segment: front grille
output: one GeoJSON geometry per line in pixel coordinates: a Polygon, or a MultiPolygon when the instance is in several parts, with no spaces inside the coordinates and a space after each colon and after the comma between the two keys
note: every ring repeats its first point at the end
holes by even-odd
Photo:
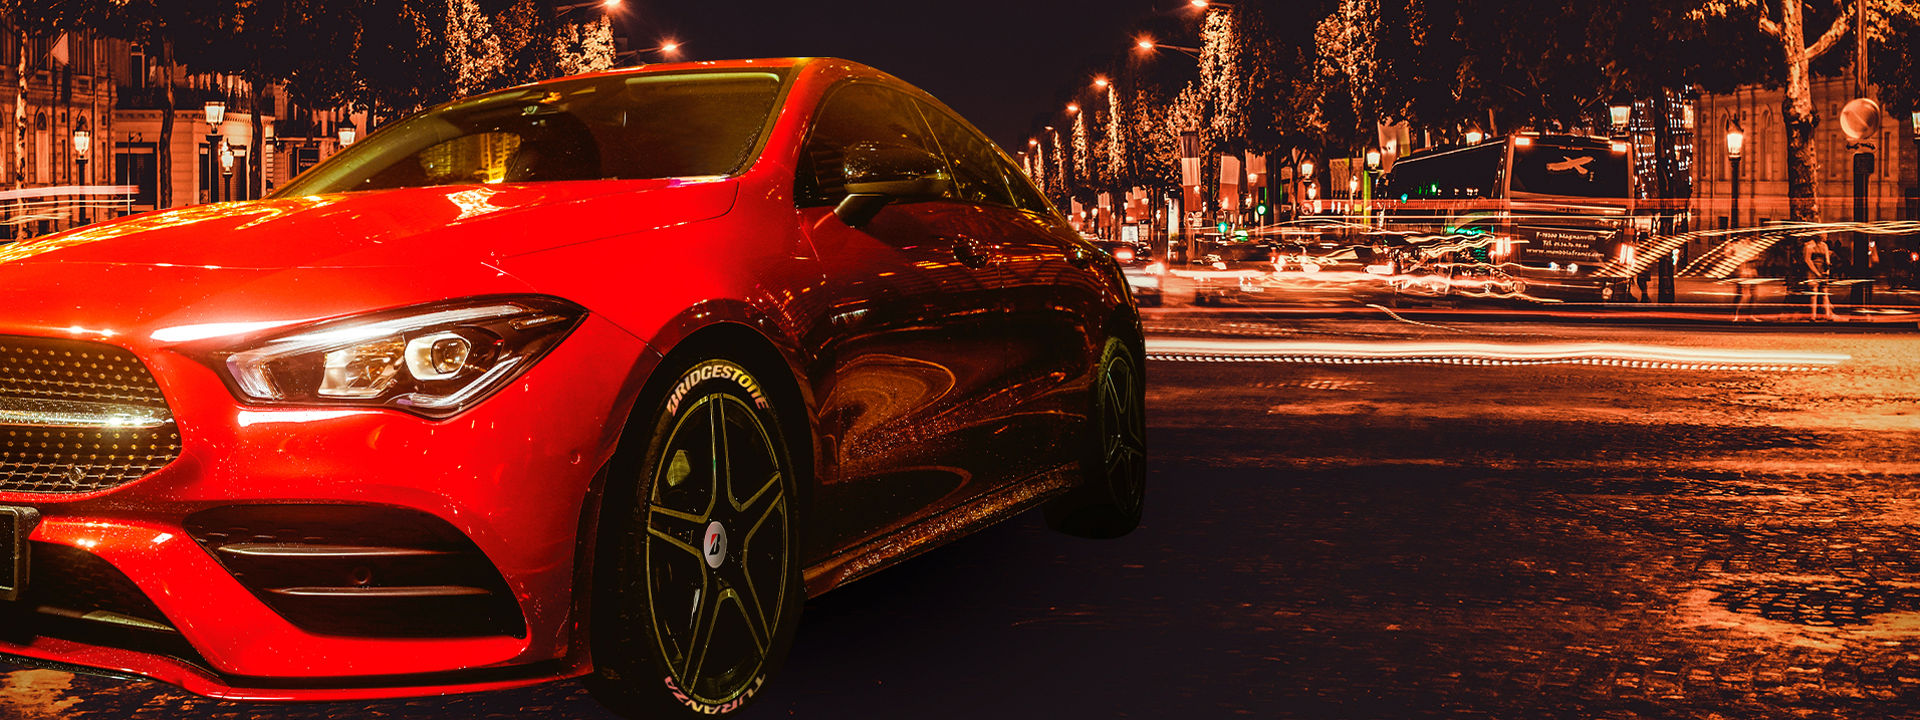
{"type": "Polygon", "coordinates": [[[0,492],[79,493],[108,489],[147,476],[176,459],[180,453],[179,434],[163,395],[148,370],[133,354],[121,348],[93,342],[0,335],[0,492]]]}

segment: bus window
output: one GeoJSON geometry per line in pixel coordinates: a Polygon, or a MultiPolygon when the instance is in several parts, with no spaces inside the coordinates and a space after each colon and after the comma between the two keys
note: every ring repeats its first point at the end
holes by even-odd
{"type": "Polygon", "coordinates": [[[1412,156],[1397,162],[1390,176],[1384,196],[1411,201],[1430,200],[1447,200],[1501,197],[1501,167],[1506,149],[1504,144],[1495,143],[1437,153],[1412,156]]]}
{"type": "Polygon", "coordinates": [[[1607,148],[1566,147],[1537,142],[1529,146],[1515,148],[1512,189],[1516,192],[1587,198],[1629,198],[1628,157],[1623,153],[1613,153],[1607,148]]]}

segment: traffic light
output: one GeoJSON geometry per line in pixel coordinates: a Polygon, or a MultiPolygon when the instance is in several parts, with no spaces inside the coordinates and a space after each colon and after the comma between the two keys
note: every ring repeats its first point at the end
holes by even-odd
{"type": "Polygon", "coordinates": [[[1231,223],[1227,221],[1220,221],[1217,225],[1218,231],[1223,235],[1229,232],[1231,228],[1231,223]]]}

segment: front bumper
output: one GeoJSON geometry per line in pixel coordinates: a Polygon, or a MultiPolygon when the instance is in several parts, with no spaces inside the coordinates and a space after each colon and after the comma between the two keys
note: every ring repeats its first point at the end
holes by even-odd
{"type": "MultiPolygon", "coordinates": [[[[591,317],[514,384],[461,415],[439,422],[387,410],[246,407],[238,403],[213,371],[165,347],[130,347],[157,377],[177,421],[183,450],[177,460],[149,476],[109,490],[69,495],[0,492],[0,505],[34,507],[42,518],[28,539],[36,545],[85,552],[123,574],[178,633],[174,650],[116,641],[112,632],[89,633],[86,638],[48,637],[36,628],[14,627],[0,638],[1,653],[149,676],[210,697],[262,700],[316,700],[383,697],[508,687],[587,671],[574,586],[582,579],[580,533],[596,475],[610,457],[640,380],[658,358],[643,342],[598,317],[591,317]],[[470,542],[498,572],[520,615],[522,632],[468,637],[380,637],[325,634],[298,625],[275,611],[191,536],[188,517],[221,507],[289,504],[399,508],[437,518],[470,542]]],[[[11,608],[6,617],[33,623],[31,609],[11,608]]]]}

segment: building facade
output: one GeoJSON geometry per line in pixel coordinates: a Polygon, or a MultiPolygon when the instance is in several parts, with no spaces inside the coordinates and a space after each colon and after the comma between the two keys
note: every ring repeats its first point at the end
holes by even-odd
{"type": "Polygon", "coordinates": [[[89,222],[141,212],[218,200],[260,198],[342,147],[341,127],[353,127],[352,138],[364,135],[364,116],[296,106],[278,84],[256,89],[234,76],[193,72],[189,67],[165,68],[130,43],[81,32],[50,37],[27,35],[7,19],[0,19],[0,111],[9,129],[0,145],[0,243],[55,232],[89,222]],[[219,126],[208,126],[206,105],[219,102],[225,109],[219,126]],[[173,106],[170,136],[165,121],[169,84],[173,106]],[[86,141],[76,144],[75,133],[85,133],[86,141]]]}
{"type": "MultiPolygon", "coordinates": [[[[1783,91],[1751,85],[1732,93],[1701,95],[1696,112],[1701,124],[1692,208],[1701,228],[1751,227],[1788,218],[1785,127],[1781,114],[1783,91]],[[1736,126],[1744,134],[1739,183],[1739,216],[1733,217],[1732,167],[1724,137],[1736,126]]],[[[1822,78],[1813,83],[1813,99],[1818,118],[1814,141],[1818,165],[1816,192],[1821,218],[1827,222],[1853,219],[1854,152],[1839,124],[1841,108],[1856,96],[1849,78],[1822,78]]],[[[1883,113],[1877,136],[1869,140],[1876,164],[1866,187],[1869,220],[1916,219],[1915,133],[1910,120],[1883,113]]]]}
{"type": "Polygon", "coordinates": [[[111,183],[115,167],[101,147],[118,130],[114,110],[118,101],[113,42],[81,34],[57,37],[37,37],[25,34],[9,19],[0,19],[0,112],[7,116],[6,142],[0,142],[0,192],[8,192],[0,206],[0,241],[57,231],[101,212],[112,212],[111,196],[90,196],[76,189],[111,183]]]}

